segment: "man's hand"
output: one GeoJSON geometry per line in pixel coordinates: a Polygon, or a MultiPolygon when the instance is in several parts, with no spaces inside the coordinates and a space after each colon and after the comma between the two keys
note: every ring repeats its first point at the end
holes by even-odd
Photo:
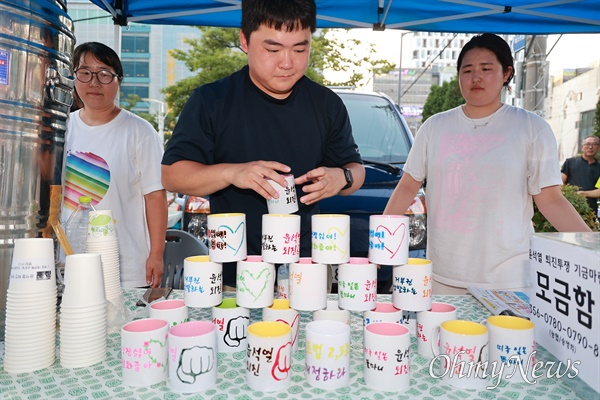
{"type": "Polygon", "coordinates": [[[288,185],[285,179],[280,173],[290,173],[290,167],[275,161],[255,161],[250,163],[239,164],[231,176],[231,181],[234,186],[243,189],[250,189],[255,191],[267,200],[280,197],[277,191],[266,180],[270,179],[285,187],[288,185]]]}
{"type": "Polygon", "coordinates": [[[164,269],[163,258],[161,257],[153,257],[151,254],[146,261],[146,281],[152,288],[156,288],[160,286],[162,279],[164,269]]]}
{"type": "Polygon", "coordinates": [[[341,168],[336,168],[320,167],[310,171],[304,175],[300,176],[295,179],[295,184],[298,185],[307,184],[301,189],[307,194],[299,199],[301,203],[309,205],[324,199],[337,195],[346,184],[344,172],[341,168]]]}

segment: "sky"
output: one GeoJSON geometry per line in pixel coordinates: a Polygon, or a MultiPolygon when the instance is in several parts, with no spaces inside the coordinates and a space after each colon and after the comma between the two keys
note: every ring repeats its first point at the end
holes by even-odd
{"type": "MultiPolygon", "coordinates": [[[[547,58],[549,65],[549,71],[551,75],[563,69],[587,67],[595,61],[600,60],[600,33],[596,34],[578,34],[558,35],[548,35],[547,44],[547,49],[550,53],[547,58]]],[[[374,44],[377,51],[376,57],[380,58],[384,58],[398,65],[399,61],[401,31],[395,30],[388,30],[381,32],[375,32],[369,29],[352,29],[349,34],[360,39],[374,44]]],[[[410,37],[404,37],[404,43],[407,47],[410,37]]],[[[406,52],[403,57],[407,57],[406,52]]]]}

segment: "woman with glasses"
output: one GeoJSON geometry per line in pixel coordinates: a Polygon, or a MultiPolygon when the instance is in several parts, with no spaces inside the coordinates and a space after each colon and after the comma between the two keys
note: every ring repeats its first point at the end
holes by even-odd
{"type": "Polygon", "coordinates": [[[457,64],[459,85],[466,104],[430,117],[420,128],[404,168],[404,173],[385,208],[385,214],[405,214],[423,181],[427,180],[428,235],[427,256],[433,263],[433,293],[465,294],[468,285],[492,289],[520,289],[529,286],[529,239],[534,230],[532,223],[534,201],[544,216],[560,231],[591,231],[562,193],[556,142],[551,128],[542,118],[528,111],[502,103],[501,96],[515,73],[511,49],[501,37],[487,33],[472,38],[462,49],[457,64]]]}
{"type": "Polygon", "coordinates": [[[61,216],[63,223],[77,206],[79,197],[84,195],[93,197],[92,203],[97,210],[111,210],[115,221],[119,246],[121,287],[159,286],[163,271],[163,256],[167,217],[166,193],[162,186],[160,165],[163,151],[162,139],[148,122],[132,113],[122,109],[115,103],[123,77],[123,68],[118,55],[106,45],[94,42],[80,44],[74,51],[75,92],[83,107],[71,113],[67,129],[63,210],[61,216]]]}

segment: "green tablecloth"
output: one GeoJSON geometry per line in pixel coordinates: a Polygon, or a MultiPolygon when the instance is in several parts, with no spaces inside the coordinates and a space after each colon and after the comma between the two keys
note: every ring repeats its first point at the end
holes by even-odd
{"type": "MultiPolygon", "coordinates": [[[[349,386],[335,391],[326,391],[309,386],[304,377],[304,348],[305,344],[304,325],[312,320],[312,312],[301,312],[301,318],[299,350],[293,356],[291,386],[287,391],[267,393],[253,391],[245,384],[246,356],[244,351],[231,354],[220,353],[218,359],[218,376],[216,385],[205,392],[187,395],[170,392],[168,381],[145,388],[123,387],[121,378],[120,333],[109,333],[107,358],[103,362],[86,368],[73,369],[63,368],[58,360],[49,368],[31,373],[10,374],[3,370],[4,343],[0,341],[0,400],[31,399],[186,399],[320,399],[449,399],[578,399],[576,392],[562,380],[554,378],[539,378],[536,385],[502,382],[496,389],[476,391],[456,389],[429,375],[429,360],[416,353],[417,343],[413,335],[411,346],[411,385],[409,390],[397,393],[373,391],[365,386],[363,376],[362,313],[353,312],[351,318],[351,377],[349,386]]],[[[489,316],[488,312],[473,296],[434,296],[434,301],[448,302],[457,306],[459,319],[480,321],[489,316]]],[[[190,308],[190,319],[211,321],[211,309],[190,308]]],[[[126,306],[133,310],[141,290],[125,290],[126,306]]],[[[261,310],[251,310],[251,323],[261,319],[261,310]]],[[[538,348],[538,360],[552,357],[542,348],[538,348]]],[[[378,295],[378,301],[391,302],[391,295],[378,295]]],[[[182,298],[182,291],[174,291],[171,298],[182,298]]],[[[329,297],[337,299],[337,294],[329,297]]]]}

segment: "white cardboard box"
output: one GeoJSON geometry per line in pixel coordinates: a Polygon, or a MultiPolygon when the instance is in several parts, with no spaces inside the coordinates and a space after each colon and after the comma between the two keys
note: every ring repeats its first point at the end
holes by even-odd
{"type": "Polygon", "coordinates": [[[531,319],[535,324],[535,340],[540,344],[563,364],[578,361],[578,377],[600,394],[600,359],[599,355],[600,337],[600,233],[593,233],[537,233],[532,235],[530,241],[531,288],[530,293],[531,319]]]}

